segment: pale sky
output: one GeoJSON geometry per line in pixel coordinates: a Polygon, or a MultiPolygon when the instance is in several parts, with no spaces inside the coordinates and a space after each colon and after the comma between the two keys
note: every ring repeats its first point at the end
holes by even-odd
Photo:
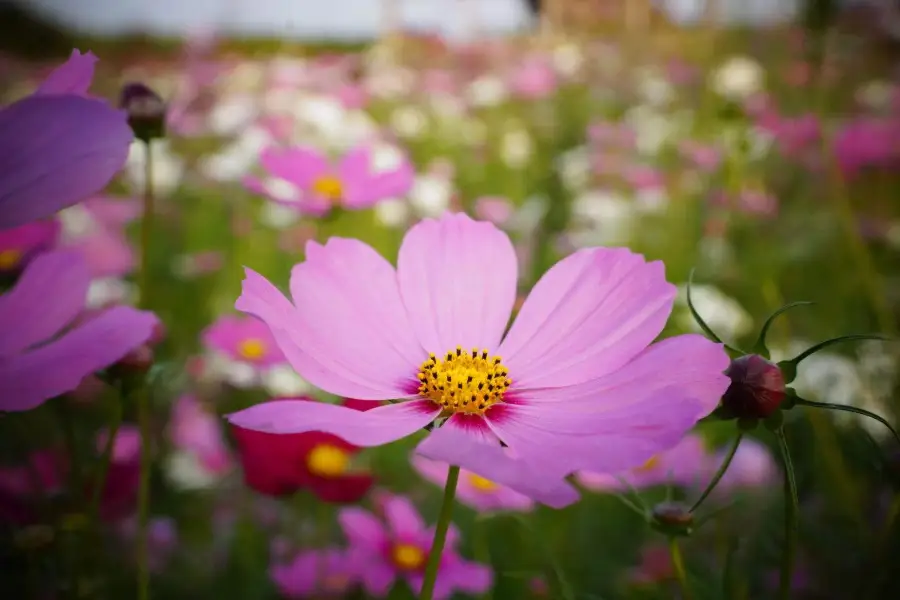
{"type": "MultiPolygon", "coordinates": [[[[226,32],[274,37],[301,38],[371,38],[377,34],[381,21],[380,12],[381,0],[17,0],[64,24],[88,33],[117,34],[129,31],[175,35],[202,28],[215,27],[226,32]]],[[[401,6],[404,27],[439,32],[452,37],[466,31],[464,12],[457,10],[460,0],[397,0],[401,6]]],[[[798,0],[719,0],[721,13],[728,22],[757,23],[782,20],[795,14],[798,0]]],[[[485,32],[507,32],[529,26],[529,16],[521,0],[467,0],[476,12],[480,28],[485,32]]],[[[704,0],[657,0],[675,20],[690,22],[702,14],[704,0]]]]}

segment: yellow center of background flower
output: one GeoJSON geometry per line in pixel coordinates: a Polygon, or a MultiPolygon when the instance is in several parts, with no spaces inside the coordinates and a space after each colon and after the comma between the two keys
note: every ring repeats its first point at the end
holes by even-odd
{"type": "Polygon", "coordinates": [[[333,176],[328,175],[317,178],[312,185],[312,190],[318,195],[323,197],[332,202],[337,202],[341,200],[343,196],[343,185],[340,179],[333,176]]]}
{"type": "Polygon", "coordinates": [[[238,349],[239,353],[244,359],[251,360],[256,360],[262,358],[266,353],[266,345],[262,340],[255,338],[249,338],[240,342],[238,349]]]}
{"type": "Polygon", "coordinates": [[[440,360],[433,353],[422,365],[417,375],[420,385],[417,393],[439,405],[446,411],[456,413],[483,415],[488,408],[502,401],[505,394],[512,382],[508,375],[508,370],[502,363],[500,357],[490,357],[487,350],[472,349],[469,353],[458,346],[455,351],[449,352],[440,360]]]}
{"type": "Polygon", "coordinates": [[[651,471],[655,469],[660,465],[660,459],[656,454],[650,458],[644,463],[640,466],[634,469],[634,471],[643,473],[651,471]]]}
{"type": "Polygon", "coordinates": [[[24,254],[19,249],[8,249],[6,250],[0,251],[0,269],[6,270],[16,267],[20,262],[24,254]]]}
{"type": "Polygon", "coordinates": [[[477,490],[487,492],[496,490],[499,485],[488,479],[475,474],[469,474],[468,478],[471,485],[477,490]]]}
{"type": "Polygon", "coordinates": [[[346,473],[349,467],[350,457],[346,451],[338,447],[326,444],[321,444],[313,448],[307,458],[307,465],[310,472],[321,477],[337,477],[346,473]]]}
{"type": "Polygon", "coordinates": [[[409,544],[395,544],[392,550],[392,560],[399,569],[412,571],[420,569],[424,566],[426,557],[424,552],[417,546],[409,544]]]}

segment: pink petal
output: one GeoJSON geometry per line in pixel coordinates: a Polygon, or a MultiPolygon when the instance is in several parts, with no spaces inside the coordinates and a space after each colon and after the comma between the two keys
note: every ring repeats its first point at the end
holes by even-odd
{"type": "Polygon", "coordinates": [[[411,321],[421,343],[427,351],[440,355],[460,345],[464,348],[496,349],[507,325],[516,296],[517,262],[513,247],[508,237],[491,223],[474,221],[464,214],[448,214],[438,220],[426,219],[413,226],[405,236],[399,252],[397,274],[401,293],[411,321]]]}
{"type": "Polygon", "coordinates": [[[412,434],[430,423],[440,412],[440,408],[429,401],[412,401],[383,405],[367,411],[360,411],[333,404],[300,400],[281,400],[258,404],[227,416],[232,424],[251,430],[280,434],[300,433],[315,431],[333,434],[356,446],[369,447],[387,444],[412,434]]]}
{"type": "Polygon", "coordinates": [[[76,252],[58,251],[40,255],[30,263],[14,287],[8,292],[0,296],[0,358],[11,356],[51,337],[67,325],[83,310],[90,279],[89,271],[83,259],[76,252]]]}
{"type": "Polygon", "coordinates": [[[317,178],[329,172],[331,167],[327,158],[313,148],[300,147],[288,148],[271,147],[263,151],[260,157],[260,164],[271,175],[279,177],[307,190],[317,178]]]}
{"type": "Polygon", "coordinates": [[[661,332],[671,310],[677,288],[665,281],[663,263],[657,262],[647,263],[643,257],[626,249],[591,248],[578,251],[555,265],[540,280],[529,295],[499,351],[509,369],[516,389],[572,385],[602,376],[620,367],[645,348],[661,332]]]}
{"type": "Polygon", "coordinates": [[[54,94],[69,94],[86,95],[92,81],[94,73],[94,66],[98,59],[91,51],[82,54],[74,48],[69,59],[50,74],[39,87],[35,94],[41,95],[54,94]]]}
{"type": "Polygon", "coordinates": [[[381,523],[374,515],[360,508],[351,507],[341,509],[338,514],[338,521],[345,535],[352,545],[362,546],[381,549],[387,542],[387,535],[381,523]]]}
{"type": "Polygon", "coordinates": [[[459,558],[450,564],[446,570],[446,577],[452,580],[456,588],[472,595],[477,595],[482,594],[490,588],[493,582],[493,573],[488,566],[459,558]]]}
{"type": "Polygon", "coordinates": [[[54,342],[14,358],[0,362],[0,387],[3,391],[1,410],[12,411],[30,410],[48,399],[75,389],[84,377],[111,365],[122,358],[130,351],[149,339],[158,320],[154,315],[128,307],[120,306],[108,310],[69,332],[54,342]]]}
{"type": "Polygon", "coordinates": [[[474,426],[470,421],[474,418],[463,419],[456,415],[448,420],[418,445],[415,451],[425,457],[461,467],[549,506],[556,508],[561,508],[577,501],[579,496],[576,490],[563,480],[561,475],[547,475],[536,470],[530,465],[513,457],[500,444],[499,440],[485,427],[474,426]]]}
{"type": "Polygon", "coordinates": [[[399,387],[385,386],[383,374],[378,374],[374,381],[360,376],[355,367],[346,365],[341,350],[340,341],[330,334],[324,339],[317,339],[306,323],[301,320],[297,310],[270,282],[250,269],[245,269],[246,277],[243,283],[243,290],[235,305],[237,309],[255,316],[265,322],[286,358],[302,377],[314,385],[339,396],[366,399],[393,399],[407,394],[399,387]]]}
{"type": "Polygon", "coordinates": [[[310,241],[306,248],[306,261],[295,266],[292,273],[290,286],[297,312],[297,344],[318,359],[328,355],[355,376],[392,395],[387,398],[406,397],[410,388],[417,388],[415,374],[427,355],[415,337],[398,290],[394,268],[371,247],[357,240],[338,238],[330,238],[324,247],[310,241]]]}
{"type": "Polygon", "coordinates": [[[383,509],[386,521],[391,531],[397,538],[404,539],[409,539],[417,536],[425,530],[425,524],[415,507],[407,498],[400,496],[391,496],[384,502],[383,509]]]}

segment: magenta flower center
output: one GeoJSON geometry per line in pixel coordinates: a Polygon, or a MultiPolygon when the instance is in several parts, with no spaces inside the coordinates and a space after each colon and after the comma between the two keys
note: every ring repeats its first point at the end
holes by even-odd
{"type": "Polygon", "coordinates": [[[426,556],[424,551],[416,545],[405,543],[395,543],[391,551],[391,558],[396,567],[400,570],[407,571],[416,571],[421,569],[425,564],[426,556]]]}
{"type": "Polygon", "coordinates": [[[312,190],[318,195],[332,202],[337,202],[341,200],[343,196],[343,185],[340,179],[331,175],[325,175],[316,179],[312,185],[312,190]]]}
{"type": "Polygon", "coordinates": [[[349,467],[350,457],[348,453],[341,448],[328,444],[321,444],[314,447],[307,457],[307,466],[310,472],[315,475],[328,478],[337,477],[345,474],[349,467]]]}
{"type": "Polygon", "coordinates": [[[420,383],[418,393],[422,396],[429,399],[451,413],[482,415],[492,406],[503,401],[504,396],[512,382],[508,375],[508,369],[503,365],[500,356],[489,356],[487,349],[480,351],[476,348],[467,353],[459,345],[455,350],[447,353],[441,360],[432,353],[420,368],[417,377],[420,383]]]}
{"type": "Polygon", "coordinates": [[[16,267],[20,262],[24,254],[18,249],[13,248],[0,251],[0,270],[7,270],[16,267]]]}

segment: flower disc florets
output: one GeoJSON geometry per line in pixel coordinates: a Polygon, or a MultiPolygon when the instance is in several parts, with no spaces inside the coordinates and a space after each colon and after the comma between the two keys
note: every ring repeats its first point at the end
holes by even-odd
{"type": "Polygon", "coordinates": [[[450,351],[440,360],[433,354],[422,364],[417,375],[420,384],[417,393],[439,405],[448,412],[481,415],[492,406],[502,401],[512,382],[500,357],[490,356],[487,350],[474,348],[469,352],[463,350],[460,345],[454,351],[450,351]]]}

